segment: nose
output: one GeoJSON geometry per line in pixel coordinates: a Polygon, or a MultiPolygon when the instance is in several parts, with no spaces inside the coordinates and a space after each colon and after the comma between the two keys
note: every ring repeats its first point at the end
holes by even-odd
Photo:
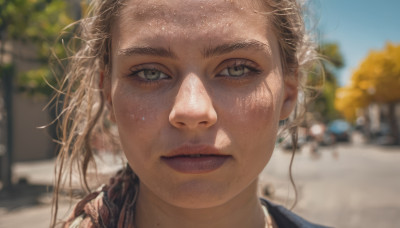
{"type": "Polygon", "coordinates": [[[217,120],[217,115],[213,105],[212,99],[207,92],[203,83],[196,75],[189,75],[185,77],[181,84],[177,95],[169,116],[169,120],[172,125],[177,128],[182,129],[188,129],[192,130],[197,129],[205,129],[215,124],[217,120]]]}

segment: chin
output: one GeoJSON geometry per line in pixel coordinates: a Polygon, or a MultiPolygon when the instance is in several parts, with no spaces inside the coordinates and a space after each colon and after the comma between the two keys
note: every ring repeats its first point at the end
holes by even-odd
{"type": "MultiPolygon", "coordinates": [[[[225,182],[217,181],[213,182],[209,180],[193,180],[176,185],[170,192],[165,192],[162,196],[166,202],[174,206],[187,209],[200,209],[213,208],[221,206],[230,202],[237,198],[242,193],[250,193],[251,195],[255,195],[257,191],[252,191],[253,185],[257,186],[257,181],[253,181],[252,184],[247,184],[242,185],[245,189],[241,189],[233,179],[231,182],[223,181],[225,182]]],[[[247,198],[250,195],[245,194],[247,198]]]]}
{"type": "Polygon", "coordinates": [[[220,206],[226,203],[236,196],[239,192],[234,192],[235,188],[231,187],[229,183],[217,182],[211,182],[208,180],[191,180],[186,182],[174,185],[169,191],[163,192],[157,194],[162,200],[171,205],[182,208],[189,209],[202,209],[216,207],[220,206]]]}

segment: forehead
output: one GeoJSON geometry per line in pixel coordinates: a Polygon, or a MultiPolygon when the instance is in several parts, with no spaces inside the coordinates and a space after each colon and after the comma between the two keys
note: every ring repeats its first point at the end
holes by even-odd
{"type": "Polygon", "coordinates": [[[254,11],[260,10],[262,6],[261,2],[257,0],[203,0],[150,0],[146,1],[142,0],[128,0],[125,6],[125,14],[134,13],[134,20],[141,21],[151,19],[168,19],[176,20],[182,24],[188,23],[190,24],[202,22],[207,18],[207,15],[214,14],[218,14],[222,17],[230,13],[240,13],[244,10],[248,10],[250,9],[254,11]],[[194,13],[197,18],[194,18],[194,13]]]}
{"type": "Polygon", "coordinates": [[[227,39],[236,37],[241,39],[252,36],[256,33],[265,35],[268,27],[268,21],[265,15],[266,7],[258,0],[128,0],[122,7],[119,15],[113,26],[113,39],[118,40],[118,44],[129,42],[137,41],[147,42],[151,40],[168,41],[163,39],[168,39],[176,41],[183,40],[187,41],[206,40],[214,42],[216,38],[221,39],[227,39]]]}

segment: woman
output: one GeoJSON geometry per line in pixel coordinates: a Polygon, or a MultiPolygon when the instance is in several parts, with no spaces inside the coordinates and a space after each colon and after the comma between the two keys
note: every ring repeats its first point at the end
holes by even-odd
{"type": "Polygon", "coordinates": [[[93,157],[90,141],[93,133],[103,126],[115,125],[118,130],[117,138],[129,164],[101,190],[91,193],[79,203],[63,226],[70,227],[293,227],[315,227],[288,211],[265,200],[260,200],[257,195],[257,177],[268,162],[273,152],[280,120],[286,120],[295,107],[304,64],[311,59],[303,54],[314,52],[308,46],[299,7],[295,1],[262,0],[229,1],[225,0],[203,1],[175,0],[125,1],[98,0],[93,2],[91,16],[81,21],[83,43],[71,61],[70,68],[65,81],[65,92],[63,146],[60,152],[57,193],[66,161],[79,163],[82,179],[86,184],[86,170],[93,157]]]}

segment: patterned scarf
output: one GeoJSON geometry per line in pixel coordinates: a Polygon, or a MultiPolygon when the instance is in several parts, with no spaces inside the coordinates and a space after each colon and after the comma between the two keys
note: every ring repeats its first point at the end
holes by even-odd
{"type": "Polygon", "coordinates": [[[139,184],[139,180],[128,164],[125,169],[119,171],[115,176],[111,178],[109,185],[102,186],[101,190],[91,193],[77,203],[73,211],[67,220],[62,226],[66,228],[103,228],[114,227],[123,228],[132,227],[134,221],[135,209],[135,205],[139,184]]]}

